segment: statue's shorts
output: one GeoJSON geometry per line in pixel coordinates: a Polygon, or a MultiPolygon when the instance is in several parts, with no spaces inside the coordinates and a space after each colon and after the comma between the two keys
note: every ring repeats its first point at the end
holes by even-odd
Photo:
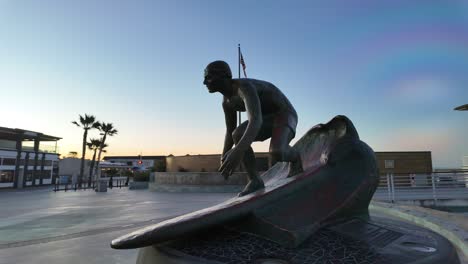
{"type": "Polygon", "coordinates": [[[284,111],[274,116],[273,124],[273,128],[272,137],[275,133],[275,130],[279,129],[283,129],[287,127],[292,130],[293,136],[294,137],[295,136],[298,119],[297,114],[294,112],[288,111],[284,111]]]}
{"type": "Polygon", "coordinates": [[[281,137],[285,134],[285,130],[291,131],[291,138],[287,139],[290,140],[295,136],[298,119],[297,114],[293,111],[283,111],[281,112],[272,114],[264,115],[263,118],[262,126],[256,139],[256,141],[263,141],[270,138],[272,143],[280,141],[282,143],[281,137]]]}

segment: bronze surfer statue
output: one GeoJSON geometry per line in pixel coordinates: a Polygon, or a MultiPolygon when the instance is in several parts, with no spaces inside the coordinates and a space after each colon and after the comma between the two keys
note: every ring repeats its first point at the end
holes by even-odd
{"type": "Polygon", "coordinates": [[[256,141],[262,141],[271,138],[269,150],[272,157],[272,164],[281,161],[292,162],[292,170],[296,173],[302,171],[299,153],[292,148],[289,144],[295,135],[298,118],[295,109],[284,94],[274,85],[268,82],[249,78],[233,79],[229,65],[223,61],[213,61],[205,68],[204,77],[204,83],[210,93],[220,92],[223,96],[222,105],[225,114],[226,132],[219,170],[225,178],[229,177],[241,161],[248,174],[249,181],[239,196],[248,194],[264,188],[264,184],[257,171],[254,154],[251,144],[256,141]],[[237,111],[246,112],[248,120],[237,127],[237,111]]]}

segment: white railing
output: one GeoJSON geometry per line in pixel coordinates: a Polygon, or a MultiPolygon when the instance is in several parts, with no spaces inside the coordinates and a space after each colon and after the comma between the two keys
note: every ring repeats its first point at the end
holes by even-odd
{"type": "Polygon", "coordinates": [[[394,202],[400,200],[434,200],[435,204],[437,200],[456,199],[468,199],[468,172],[464,171],[460,172],[439,173],[425,174],[420,174],[398,175],[391,174],[381,175],[379,187],[374,195],[374,199],[394,202]]]}

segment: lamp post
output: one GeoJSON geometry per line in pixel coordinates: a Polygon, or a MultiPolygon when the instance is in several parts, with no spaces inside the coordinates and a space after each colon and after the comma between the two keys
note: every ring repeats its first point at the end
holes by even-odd
{"type": "MultiPolygon", "coordinates": [[[[454,110],[461,111],[468,111],[468,104],[465,104],[454,108],[454,110]]],[[[468,156],[464,156],[466,157],[463,157],[463,167],[461,168],[466,169],[465,166],[465,158],[468,163],[468,156]]]]}

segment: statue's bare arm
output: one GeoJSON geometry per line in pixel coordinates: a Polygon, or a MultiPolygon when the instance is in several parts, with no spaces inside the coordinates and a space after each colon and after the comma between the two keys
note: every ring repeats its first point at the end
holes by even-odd
{"type": "Polygon", "coordinates": [[[244,102],[245,107],[248,120],[248,124],[244,134],[236,146],[242,152],[246,150],[254,141],[262,125],[263,120],[262,119],[260,100],[254,86],[247,84],[239,87],[238,93],[244,102]]]}
{"type": "Polygon", "coordinates": [[[224,112],[225,118],[226,127],[226,131],[223,150],[222,153],[221,158],[223,158],[226,153],[227,152],[231,149],[234,144],[233,137],[232,139],[232,134],[236,127],[237,119],[237,115],[235,110],[227,104],[226,99],[227,98],[223,98],[223,104],[222,104],[224,112]]]}
{"type": "MultiPolygon", "coordinates": [[[[255,139],[262,125],[262,116],[261,112],[260,101],[256,92],[255,88],[249,84],[244,85],[239,87],[238,93],[241,98],[244,102],[247,114],[248,120],[248,124],[246,129],[243,135],[240,140],[233,149],[226,152],[223,156],[222,160],[222,164],[220,170],[225,177],[231,174],[239,163],[245,151],[250,147],[252,143],[255,139]]],[[[225,123],[228,123],[227,119],[225,123]]],[[[226,150],[226,144],[225,147],[226,150]]]]}

